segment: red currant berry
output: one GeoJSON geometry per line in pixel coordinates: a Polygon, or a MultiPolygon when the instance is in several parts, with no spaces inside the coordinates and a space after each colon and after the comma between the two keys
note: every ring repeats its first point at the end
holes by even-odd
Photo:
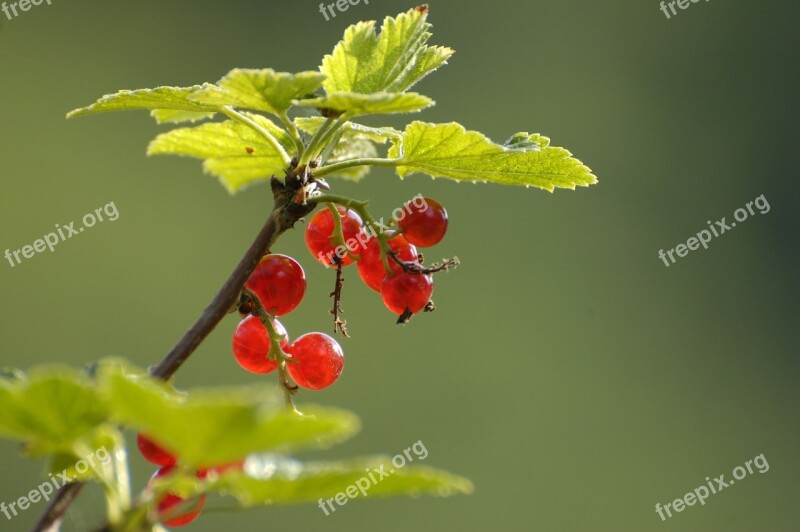
{"type": "MultiPolygon", "coordinates": [[[[206,495],[204,494],[197,497],[187,504],[187,500],[173,493],[168,493],[160,498],[157,502],[158,515],[164,519],[162,522],[165,526],[172,527],[179,527],[184,526],[192,522],[199,516],[203,509],[206,502],[206,495]]],[[[167,476],[174,470],[175,466],[168,466],[160,469],[152,476],[151,481],[159,477],[167,476]]],[[[198,477],[203,478],[199,473],[198,477]]]]}
{"type": "Polygon", "coordinates": [[[360,255],[361,245],[357,237],[361,234],[362,221],[358,214],[341,206],[336,206],[341,217],[342,231],[345,246],[335,246],[331,241],[334,231],[333,213],[326,207],[315,214],[308,223],[305,233],[305,241],[310,252],[319,262],[328,267],[337,265],[337,260],[341,262],[342,266],[348,266],[354,262],[347,252],[360,255]]]}
{"type": "MultiPolygon", "coordinates": [[[[377,238],[371,236],[365,247],[357,266],[359,276],[367,286],[376,291],[380,292],[381,284],[387,273],[380,256],[380,246],[377,238]]],[[[392,232],[387,231],[387,235],[391,237],[388,242],[390,247],[401,261],[417,263],[418,256],[416,247],[411,244],[401,235],[391,236],[392,232]]],[[[389,257],[388,262],[390,268],[394,273],[402,270],[401,266],[389,257]]]]}
{"type": "Polygon", "coordinates": [[[323,389],[334,383],[342,372],[344,363],[343,352],[338,343],[328,335],[321,333],[308,333],[296,339],[294,343],[290,346],[288,352],[296,362],[287,364],[288,372],[298,385],[308,389],[315,390],[323,389]]]}
{"type": "MultiPolygon", "coordinates": [[[[268,358],[270,343],[269,335],[260,318],[252,315],[242,320],[238,325],[234,333],[232,345],[234,355],[237,361],[244,369],[253,373],[264,374],[274,371],[278,366],[277,361],[268,358]]],[[[276,318],[273,323],[276,333],[284,336],[281,346],[285,351],[289,344],[286,329],[276,318]]]]}
{"type": "Polygon", "coordinates": [[[246,286],[255,293],[268,313],[275,316],[282,316],[292,311],[300,304],[306,289],[306,280],[304,272],[299,263],[290,257],[277,254],[272,254],[266,256],[261,260],[248,280],[246,286]]]}
{"type": "Polygon", "coordinates": [[[440,242],[446,233],[448,222],[448,215],[443,206],[433,199],[421,198],[422,206],[415,201],[405,203],[401,216],[396,217],[397,224],[405,238],[411,243],[420,247],[430,247],[440,242]]]}
{"type": "Polygon", "coordinates": [[[424,308],[430,299],[433,291],[433,279],[431,275],[400,272],[385,278],[382,283],[381,290],[382,300],[389,310],[398,315],[403,315],[407,310],[413,314],[418,312],[424,308]]]}
{"type": "Polygon", "coordinates": [[[176,457],[164,449],[149,438],[141,433],[137,434],[137,445],[143,457],[148,461],[156,465],[163,466],[170,466],[175,464],[177,460],[176,457]]]}

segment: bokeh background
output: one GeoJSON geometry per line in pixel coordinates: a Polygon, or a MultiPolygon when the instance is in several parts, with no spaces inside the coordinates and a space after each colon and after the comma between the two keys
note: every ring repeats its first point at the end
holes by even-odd
{"type": "MultiPolygon", "coordinates": [[[[430,453],[425,463],[465,475],[476,483],[472,497],[353,501],[328,518],[315,506],[276,507],[240,513],[206,513],[189,530],[461,530],[796,530],[800,526],[798,432],[798,158],[798,4],[782,1],[698,3],[667,21],[655,0],[587,1],[437,0],[431,6],[435,42],[456,48],[451,64],[416,86],[439,104],[415,118],[440,122],[456,120],[501,142],[516,131],[539,131],[573,152],[599,175],[600,185],[571,193],[464,184],[415,176],[400,182],[389,169],[378,169],[360,184],[336,183],[338,193],[370,199],[376,214],[384,214],[419,192],[437,198],[451,214],[449,235],[428,257],[460,256],[463,267],[436,280],[437,311],[399,328],[377,297],[348,272],[344,307],[353,338],[343,342],[347,363],[342,379],[331,389],[300,398],[357,411],[365,425],[358,438],[328,451],[303,456],[318,458],[397,452],[421,439],[430,453]],[[666,269],[657,250],[674,246],[763,193],[772,207],[666,269]],[[666,503],[763,452],[770,467],[662,523],[653,509],[666,503]]],[[[203,309],[257,232],[272,202],[264,183],[232,197],[192,159],[144,157],[145,145],[161,128],[142,111],[64,121],[65,112],[118,89],[215,81],[233,67],[268,67],[289,71],[314,69],[351,22],[397,14],[413,3],[383,0],[361,3],[327,23],[313,1],[53,1],[0,24],[0,250],[19,247],[113,200],[121,215],[13,268],[0,261],[0,364],[25,368],[53,361],[78,365],[115,353],[146,367],[161,358],[203,309]]],[[[301,307],[283,321],[292,335],[330,328],[328,293],[334,279],[309,257],[299,230],[284,236],[274,250],[298,257],[306,267],[310,289],[301,307]]],[[[179,373],[179,386],[261,382],[235,365],[228,346],[236,319],[229,318],[179,373]]],[[[45,466],[20,456],[16,444],[0,441],[0,501],[12,501],[37,485],[45,466]]],[[[65,530],[88,530],[103,519],[99,493],[93,488],[69,511],[65,530]]],[[[0,530],[26,531],[43,507],[41,503],[10,522],[0,518],[0,530]]],[[[134,487],[141,488],[153,469],[133,453],[134,487]]]]}

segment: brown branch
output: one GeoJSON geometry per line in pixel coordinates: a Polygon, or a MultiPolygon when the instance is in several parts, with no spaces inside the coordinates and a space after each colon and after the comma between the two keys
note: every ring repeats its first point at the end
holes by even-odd
{"type": "MultiPolygon", "coordinates": [[[[161,362],[149,370],[151,376],[166,380],[174,374],[227,314],[238,309],[242,288],[257,264],[283,232],[291,228],[295,222],[313,210],[316,204],[296,203],[295,195],[299,189],[305,190],[305,180],[291,174],[286,177],[286,184],[274,178],[271,182],[275,205],[260,232],[232,273],[217,293],[210,304],[161,362]]],[[[61,487],[33,528],[32,532],[54,532],[58,530],[66,512],[83,488],[83,482],[72,482],[61,487]]]]}

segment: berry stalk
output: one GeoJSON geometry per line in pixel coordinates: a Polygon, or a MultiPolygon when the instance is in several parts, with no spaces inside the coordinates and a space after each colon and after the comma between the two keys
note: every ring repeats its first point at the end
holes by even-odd
{"type": "Polygon", "coordinates": [[[260,300],[256,294],[248,288],[244,288],[242,294],[242,299],[244,303],[251,303],[253,306],[251,313],[259,318],[267,330],[270,341],[270,347],[268,357],[276,361],[278,365],[278,370],[280,385],[283,391],[287,407],[299,413],[293,401],[292,395],[297,392],[297,386],[290,384],[287,366],[290,362],[291,356],[284,352],[281,343],[285,340],[285,336],[277,332],[273,322],[274,317],[270,316],[262,305],[260,300]]]}

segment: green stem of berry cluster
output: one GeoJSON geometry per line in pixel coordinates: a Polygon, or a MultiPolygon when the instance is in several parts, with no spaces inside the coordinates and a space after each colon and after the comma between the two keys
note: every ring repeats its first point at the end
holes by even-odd
{"type": "Polygon", "coordinates": [[[299,413],[294,403],[292,395],[297,392],[297,387],[291,384],[288,373],[287,364],[292,363],[291,356],[284,352],[280,344],[286,337],[277,332],[273,323],[274,317],[269,314],[263,306],[260,300],[256,294],[248,288],[244,288],[242,293],[244,301],[252,304],[252,309],[251,314],[259,318],[267,330],[270,341],[270,348],[268,353],[268,357],[276,361],[278,365],[279,383],[284,395],[287,407],[292,410],[299,413]]]}
{"type": "Polygon", "coordinates": [[[331,243],[334,249],[341,246],[347,248],[347,254],[351,259],[356,260],[360,259],[359,255],[352,254],[346,244],[343,231],[341,215],[334,203],[325,203],[326,206],[332,214],[332,218],[334,223],[334,227],[333,232],[330,238],[331,243]]]}
{"type": "MultiPolygon", "coordinates": [[[[361,218],[365,225],[369,227],[378,240],[380,247],[381,259],[388,274],[391,273],[388,261],[393,252],[388,243],[389,237],[381,230],[381,226],[367,210],[368,202],[356,200],[339,195],[329,194],[323,194],[308,199],[312,203],[326,203],[330,205],[335,204],[341,205],[357,213],[361,218]]],[[[331,211],[334,212],[334,223],[339,222],[335,226],[334,233],[337,239],[342,241],[341,245],[344,245],[344,240],[339,213],[334,206],[331,211]]]]}

